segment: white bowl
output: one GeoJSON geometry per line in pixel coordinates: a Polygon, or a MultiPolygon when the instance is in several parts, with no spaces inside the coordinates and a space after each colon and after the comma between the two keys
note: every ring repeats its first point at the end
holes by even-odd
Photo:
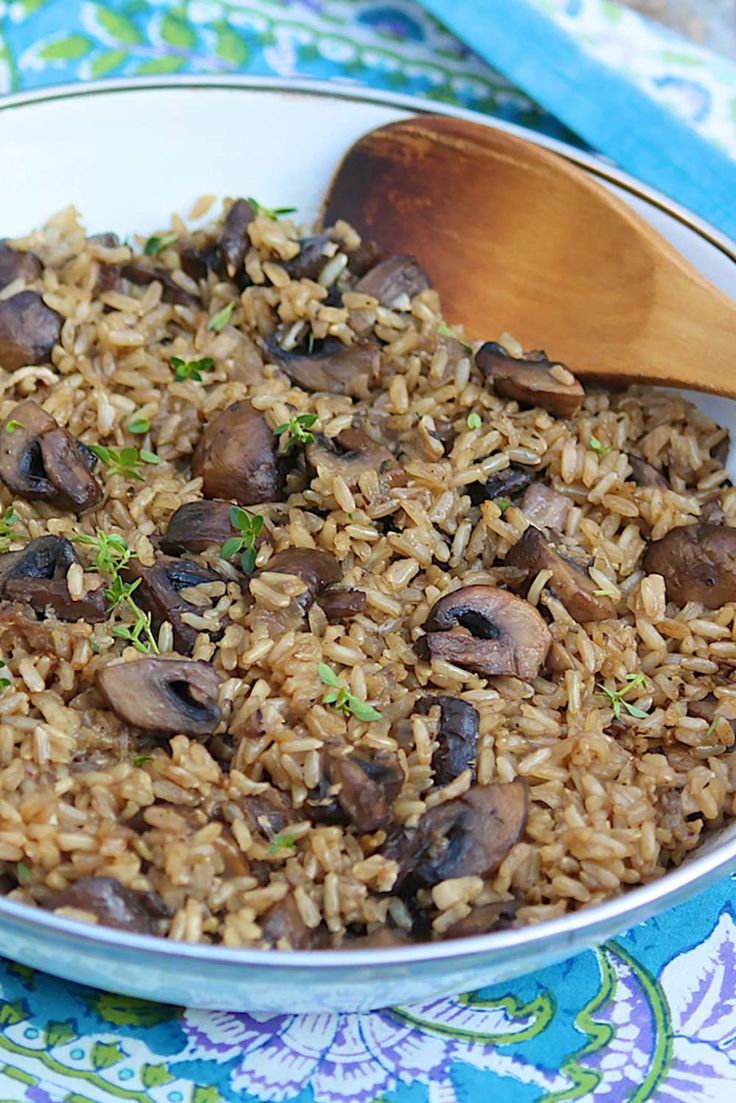
{"type": "MultiPolygon", "coordinates": [[[[436,105],[388,94],[304,82],[287,84],[256,78],[153,78],[46,90],[0,100],[0,122],[2,235],[22,235],[71,202],[79,209],[90,231],[146,232],[166,225],[172,209],[185,213],[199,194],[254,195],[269,206],[297,206],[301,221],[316,219],[322,195],[341,156],[357,137],[371,128],[417,113],[436,113],[436,105]]],[[[526,928],[466,939],[386,950],[289,953],[189,945],[82,924],[0,898],[0,953],[26,964],[81,983],[166,1002],[223,1009],[281,1012],[311,1010],[356,1011],[475,989],[566,958],[692,895],[732,869],[736,858],[736,826],[713,836],[692,859],[657,882],[567,917],[526,928]]],[[[736,296],[736,256],[733,245],[706,224],[601,161],[565,145],[472,113],[447,109],[449,113],[512,131],[569,157],[600,178],[665,235],[695,265],[726,292],[736,296]]],[[[729,401],[697,396],[701,407],[736,433],[736,406],[729,401]]]]}

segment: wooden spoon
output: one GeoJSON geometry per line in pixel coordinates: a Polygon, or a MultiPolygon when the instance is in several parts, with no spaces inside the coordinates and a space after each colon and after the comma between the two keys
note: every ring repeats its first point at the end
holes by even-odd
{"type": "Polygon", "coordinates": [[[325,203],[325,223],[344,217],[366,238],[373,238],[393,252],[415,254],[440,294],[448,321],[463,324],[472,338],[496,339],[506,330],[527,349],[542,348],[582,377],[625,383],[644,382],[671,385],[736,397],[736,303],[712,285],[648,224],[619,199],[566,159],[504,132],[454,118],[437,116],[407,119],[369,132],[352,147],[337,170],[325,203]]]}

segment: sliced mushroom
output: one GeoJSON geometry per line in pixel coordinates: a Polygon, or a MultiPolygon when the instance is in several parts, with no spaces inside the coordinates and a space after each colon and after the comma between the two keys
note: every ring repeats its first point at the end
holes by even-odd
{"type": "Polygon", "coordinates": [[[270,842],[275,836],[283,833],[290,823],[294,823],[294,809],[286,795],[274,787],[270,787],[255,795],[245,798],[242,807],[246,822],[251,832],[270,842]]]}
{"type": "Polygon", "coordinates": [[[520,508],[529,522],[538,529],[552,530],[560,533],[564,530],[570,510],[572,506],[572,501],[552,488],[541,482],[533,482],[523,494],[520,504],[520,508]]]}
{"type": "Polygon", "coordinates": [[[218,242],[218,250],[228,276],[231,280],[242,270],[245,257],[250,241],[248,234],[248,228],[255,217],[255,211],[247,200],[238,198],[230,208],[224,222],[222,232],[218,242]]]}
{"type": "Polygon", "coordinates": [[[537,470],[532,467],[512,463],[505,469],[493,475],[484,483],[471,483],[467,489],[473,505],[478,505],[484,501],[504,497],[511,498],[523,492],[537,476],[537,470]]]}
{"type": "Polygon", "coordinates": [[[370,833],[388,825],[391,821],[394,801],[399,794],[404,782],[404,774],[398,759],[391,751],[377,751],[371,756],[356,751],[349,756],[333,760],[332,775],[333,784],[338,785],[337,799],[349,821],[361,833],[370,833]]]}
{"type": "Polygon", "coordinates": [[[169,271],[163,267],[149,264],[141,260],[136,260],[124,264],[121,269],[122,276],[133,284],[145,286],[158,281],[162,286],[162,297],[164,302],[185,307],[194,311],[202,310],[202,304],[199,298],[181,287],[176,282],[169,271]]]}
{"type": "Polygon", "coordinates": [[[127,662],[114,662],[97,671],[97,685],[107,704],[125,722],[141,730],[165,733],[180,733],[195,737],[209,736],[221,720],[221,710],[218,704],[219,679],[212,666],[205,662],[186,659],[168,659],[158,655],[127,662]]]}
{"type": "Polygon", "coordinates": [[[0,241],[0,290],[18,279],[22,279],[25,283],[29,283],[39,278],[42,271],[42,264],[33,253],[20,251],[13,248],[4,241],[0,241]]]}
{"type": "Polygon", "coordinates": [[[320,596],[327,587],[340,580],[342,573],[339,563],[332,554],[319,549],[292,547],[275,554],[266,565],[265,571],[295,575],[303,581],[307,588],[306,592],[299,596],[298,601],[306,611],[320,596]]]}
{"type": "Polygon", "coordinates": [[[277,452],[277,440],[262,414],[247,401],[243,400],[232,404],[213,418],[204,429],[192,457],[192,474],[203,478],[203,493],[207,498],[233,499],[243,506],[279,500],[284,492],[284,476],[283,463],[277,452]]]}
{"type": "Polygon", "coordinates": [[[223,582],[222,578],[214,572],[190,560],[159,556],[153,566],[146,567],[135,559],[129,561],[124,570],[125,581],[140,580],[135,592],[135,602],[146,612],[151,612],[152,626],[156,632],[166,620],[172,625],[175,649],[183,654],[190,654],[200,631],[186,623],[183,618],[185,614],[197,614],[200,610],[181,596],[182,590],[210,582],[223,582]]]}
{"type": "Polygon", "coordinates": [[[26,365],[35,365],[48,361],[52,350],[60,338],[62,318],[45,304],[41,295],[35,291],[23,291],[0,303],[0,366],[10,373],[26,365]]]}
{"type": "Polygon", "coordinates": [[[736,601],[736,528],[705,523],[672,529],[666,536],[650,545],[644,555],[643,564],[646,572],[664,576],[668,600],[682,606],[688,602],[700,602],[708,609],[715,609],[729,602],[736,601]]]}
{"type": "Polygon", "coordinates": [[[368,471],[375,472],[387,487],[403,486],[406,480],[405,472],[389,449],[377,443],[360,428],[348,428],[330,440],[321,436],[306,446],[305,454],[309,466],[319,473],[323,471],[332,476],[341,476],[349,486],[356,486],[360,477],[368,471]]]}
{"type": "Polygon", "coordinates": [[[379,262],[386,258],[386,252],[377,242],[370,240],[363,240],[348,256],[348,271],[357,277],[362,277],[371,269],[375,267],[379,262]]]}
{"type": "Polygon", "coordinates": [[[107,249],[114,249],[120,247],[121,243],[118,234],[111,231],[94,233],[86,238],[89,244],[102,246],[107,249]]]}
{"type": "Polygon", "coordinates": [[[380,347],[373,341],[359,340],[348,346],[334,338],[316,342],[313,351],[302,350],[284,351],[273,336],[266,343],[266,349],[269,361],[276,364],[291,380],[309,392],[326,392],[334,394],[344,394],[361,399],[367,398],[370,390],[377,382],[380,370],[380,347]]]}
{"type": "Polygon", "coordinates": [[[444,937],[451,938],[470,937],[487,933],[493,930],[499,930],[508,929],[512,924],[518,905],[515,901],[508,901],[482,905],[473,908],[469,915],[451,925],[445,932],[444,937]]]}
{"type": "Polygon", "coordinates": [[[154,892],[140,893],[127,888],[111,877],[82,877],[63,890],[48,896],[42,902],[42,906],[49,910],[57,910],[61,908],[70,908],[95,915],[101,924],[118,929],[144,934],[162,934],[172,913],[161,898],[154,892]]]}
{"type": "Polygon", "coordinates": [[[289,894],[272,906],[259,920],[263,940],[271,946],[298,950],[310,948],[311,932],[304,922],[292,893],[289,894]]]}
{"type": "Polygon", "coordinates": [[[29,500],[41,498],[56,502],[59,507],[79,513],[96,506],[102,498],[104,492],[90,472],[90,464],[96,462],[92,454],[65,430],[58,427],[56,421],[38,404],[30,399],[15,406],[0,427],[0,477],[11,490],[29,500]]]}
{"type": "Polygon", "coordinates": [[[428,697],[421,698],[415,705],[415,712],[426,715],[433,706],[440,705],[440,719],[438,733],[438,747],[432,758],[435,784],[439,786],[447,785],[460,774],[469,769],[473,780],[476,773],[475,766],[479,733],[479,714],[474,707],[462,699],[450,696],[428,697]]]}
{"type": "MultiPolygon", "coordinates": [[[[161,549],[168,553],[175,555],[183,552],[198,553],[213,545],[220,545],[235,533],[230,518],[230,514],[233,507],[232,502],[213,499],[204,499],[180,506],[171,517],[166,532],[160,539],[161,549]]],[[[256,544],[261,543],[264,535],[260,534],[256,544]]]]}
{"type": "Polygon", "coordinates": [[[494,342],[486,342],[475,355],[476,363],[487,378],[491,379],[498,395],[515,400],[524,405],[540,407],[560,417],[572,417],[581,406],[585,393],[580,383],[576,379],[570,384],[559,382],[549,371],[556,365],[543,353],[529,353],[526,358],[514,358],[500,345],[494,342]]]}
{"type": "Polygon", "coordinates": [[[661,472],[642,458],[631,453],[627,456],[631,469],[631,480],[641,487],[655,487],[664,490],[670,489],[669,484],[661,472]]]}
{"type": "Polygon", "coordinates": [[[411,876],[421,885],[431,887],[445,880],[468,876],[486,876],[496,870],[511,848],[523,834],[528,814],[528,787],[524,780],[518,778],[511,782],[472,787],[461,797],[436,805],[422,815],[416,827],[393,839],[384,847],[384,855],[399,862],[397,885],[411,876]]]}
{"type": "Polygon", "coordinates": [[[544,661],[551,642],[551,636],[539,612],[527,602],[505,590],[487,585],[473,585],[456,590],[439,599],[432,608],[425,624],[427,645],[432,658],[443,659],[484,676],[512,675],[529,682],[536,677],[544,661]]]}
{"type": "Polygon", "coordinates": [[[540,571],[547,570],[553,571],[548,586],[574,619],[580,623],[602,620],[612,616],[614,611],[611,601],[606,595],[596,592],[600,588],[593,581],[585,569],[565,552],[565,545],[554,541],[549,534],[544,534],[537,528],[529,526],[521,539],[510,551],[506,560],[507,564],[524,571],[524,582],[530,582],[540,571]]]}
{"type": "Polygon", "coordinates": [[[414,257],[403,255],[390,255],[372,266],[355,284],[354,291],[374,297],[384,306],[391,307],[405,295],[410,299],[431,286],[429,278],[414,257]]]}
{"type": "Polygon", "coordinates": [[[102,588],[88,592],[82,599],[74,600],[69,592],[66,577],[69,567],[79,561],[72,545],[68,540],[55,536],[44,536],[33,540],[24,550],[0,555],[0,592],[6,600],[27,603],[41,616],[50,608],[59,620],[70,621],[83,620],[89,624],[106,620],[104,592],[102,588]]]}
{"type": "Polygon", "coordinates": [[[399,928],[382,927],[363,935],[345,937],[336,949],[341,950],[386,949],[404,946],[412,941],[410,935],[399,928]]]}
{"type": "Polygon", "coordinates": [[[346,620],[353,616],[361,614],[365,611],[367,600],[365,592],[356,589],[346,588],[328,587],[319,598],[319,604],[330,623],[334,623],[346,620]]]}
{"type": "Polygon", "coordinates": [[[332,241],[327,234],[320,234],[299,240],[300,250],[296,257],[287,261],[280,261],[281,265],[293,280],[307,279],[316,281],[329,259],[325,251],[332,241]]]}
{"type": "Polygon", "coordinates": [[[706,503],[701,507],[700,516],[700,520],[707,523],[720,526],[726,525],[726,516],[718,500],[714,499],[706,503]]]}
{"type": "Polygon", "coordinates": [[[179,257],[182,270],[193,280],[198,281],[206,279],[209,271],[218,272],[222,271],[222,262],[215,243],[209,242],[199,247],[189,238],[180,238],[178,242],[179,257]]]}

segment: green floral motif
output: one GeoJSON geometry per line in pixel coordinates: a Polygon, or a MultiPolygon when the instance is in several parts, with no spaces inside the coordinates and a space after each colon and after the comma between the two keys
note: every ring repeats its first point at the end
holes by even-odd
{"type": "Polygon", "coordinates": [[[486,1045],[503,1045],[531,1040],[541,1034],[553,1019],[555,1007],[551,994],[545,991],[525,1004],[511,995],[487,999],[474,992],[457,998],[458,1007],[466,1009],[467,1014],[459,1018],[463,1025],[457,1026],[458,1019],[454,1019],[451,1025],[414,1013],[409,1009],[394,1009],[393,1014],[402,1021],[419,1027],[426,1032],[486,1045]],[[483,1030],[475,1030],[472,1025],[472,1011],[483,1012],[498,1011],[500,1021],[508,1024],[508,1028],[491,1031],[485,1026],[483,1030]]]}
{"type": "Polygon", "coordinates": [[[96,992],[88,998],[89,1005],[104,1021],[119,1026],[131,1026],[149,1028],[179,1017],[182,1009],[170,1005],[154,1003],[125,996],[102,992],[96,992]]]}

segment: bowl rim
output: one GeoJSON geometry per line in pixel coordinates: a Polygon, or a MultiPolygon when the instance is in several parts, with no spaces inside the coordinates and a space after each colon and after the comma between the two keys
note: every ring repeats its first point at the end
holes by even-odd
{"type": "MultiPolygon", "coordinates": [[[[181,942],[80,922],[0,897],[0,915],[25,929],[34,928],[40,936],[57,934],[84,946],[134,951],[142,967],[150,956],[191,963],[260,967],[294,972],[314,967],[340,972],[348,968],[433,964],[461,959],[464,967],[472,967],[472,960],[494,951],[528,953],[559,938],[561,946],[582,943],[588,931],[591,944],[596,941],[596,930],[615,926],[620,930],[642,920],[657,905],[659,911],[706,887],[736,863],[736,831],[731,838],[705,846],[704,852],[660,878],[589,907],[528,926],[456,939],[388,948],[353,950],[268,950],[181,942]]],[[[556,152],[606,182],[614,184],[680,222],[736,263],[736,243],[698,216],[601,157],[515,123],[422,98],[345,83],[246,75],[240,76],[175,75],[90,81],[83,84],[58,84],[5,95],[0,100],[0,113],[59,100],[124,93],[203,89],[287,94],[382,105],[423,115],[442,114],[477,122],[518,136],[556,152]]]]}

